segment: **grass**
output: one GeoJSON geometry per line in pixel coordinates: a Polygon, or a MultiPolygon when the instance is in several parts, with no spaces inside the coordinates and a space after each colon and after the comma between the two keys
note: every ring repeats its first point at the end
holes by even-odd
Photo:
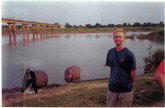
{"type": "MultiPolygon", "coordinates": [[[[65,88],[68,90],[62,93],[58,93],[60,94],[58,96],[55,92],[55,94],[52,93],[52,96],[48,97],[44,97],[29,99],[23,101],[12,105],[12,106],[16,107],[17,106],[25,106],[30,107],[34,106],[51,107],[55,106],[58,107],[68,107],[66,106],[76,107],[80,106],[81,107],[90,106],[88,107],[101,106],[105,106],[105,104],[103,104],[105,101],[105,97],[106,97],[105,91],[107,91],[107,87],[106,86],[102,88],[95,86],[95,82],[96,83],[97,83],[96,85],[102,83],[102,80],[101,82],[97,81],[91,81],[89,82],[84,82],[82,83],[69,85],[69,86],[65,88]],[[95,95],[98,94],[100,95],[95,95]],[[101,101],[103,101],[104,99],[104,102],[101,101]]],[[[53,91],[56,92],[57,92],[57,90],[53,91]]],[[[105,79],[104,81],[106,81],[105,79]]]]}
{"type": "MultiPolygon", "coordinates": [[[[105,79],[101,80],[87,81],[83,82],[74,84],[69,84],[65,86],[57,87],[49,89],[39,89],[39,93],[38,94],[26,95],[22,97],[19,101],[10,102],[4,101],[4,95],[3,98],[3,106],[11,107],[24,107],[22,106],[29,107],[105,107],[106,105],[106,98],[108,87],[108,79],[105,79]]],[[[150,73],[150,74],[141,75],[137,76],[137,78],[134,85],[134,101],[132,106],[136,107],[139,106],[154,106],[155,103],[163,100],[164,98],[164,94],[159,85],[155,82],[154,77],[154,73],[150,73]]],[[[12,97],[11,98],[11,94],[8,94],[8,100],[10,101],[12,97]]],[[[22,95],[24,94],[22,93],[18,93],[22,95]]]]}
{"type": "Polygon", "coordinates": [[[140,35],[136,37],[137,39],[142,40],[147,40],[152,41],[158,43],[164,43],[164,28],[159,28],[159,29],[151,31],[148,35],[140,35]]]}
{"type": "Polygon", "coordinates": [[[155,35],[164,37],[164,29],[161,29],[153,31],[148,35],[155,35]]]}
{"type": "Polygon", "coordinates": [[[164,93],[160,88],[160,87],[156,82],[154,78],[154,73],[149,73],[151,74],[140,75],[137,79],[135,83],[134,94],[134,101],[133,105],[147,106],[151,106],[156,102],[164,100],[164,93]],[[146,77],[146,79],[143,78],[146,77]]]}

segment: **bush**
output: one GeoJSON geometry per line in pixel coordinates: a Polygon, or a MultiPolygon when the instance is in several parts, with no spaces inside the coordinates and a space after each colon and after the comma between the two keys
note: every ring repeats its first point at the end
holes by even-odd
{"type": "Polygon", "coordinates": [[[164,59],[164,49],[159,49],[157,50],[152,52],[150,56],[149,54],[149,56],[144,58],[143,60],[144,60],[146,65],[145,66],[145,74],[148,73],[152,72],[153,68],[155,71],[155,68],[156,70],[162,60],[164,59]]]}
{"type": "Polygon", "coordinates": [[[153,35],[164,36],[164,29],[159,29],[161,30],[157,30],[150,33],[150,35],[153,35]]]}

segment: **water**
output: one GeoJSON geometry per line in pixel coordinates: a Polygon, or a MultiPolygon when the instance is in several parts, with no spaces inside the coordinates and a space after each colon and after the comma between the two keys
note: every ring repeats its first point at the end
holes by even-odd
{"type": "MultiPolygon", "coordinates": [[[[9,42],[9,36],[3,36],[2,39],[2,88],[6,88],[21,87],[22,85],[22,80],[26,69],[29,68],[32,70],[41,70],[45,71],[48,75],[49,79],[49,84],[54,83],[65,83],[64,76],[64,72],[67,67],[75,65],[79,66],[82,69],[81,78],[83,80],[99,78],[105,78],[109,77],[110,71],[109,67],[103,66],[105,63],[108,50],[115,47],[112,36],[112,33],[89,33],[85,34],[48,34],[46,38],[45,34],[41,39],[39,34],[37,38],[33,38],[33,34],[29,34],[29,40],[27,40],[27,34],[23,35],[24,34],[17,34],[16,41],[9,42]],[[54,36],[51,38],[48,36],[54,36]]],[[[143,58],[148,55],[150,51],[148,49],[151,45],[153,50],[163,46],[163,44],[151,42],[152,41],[144,40],[142,41],[135,38],[134,40],[128,38],[125,42],[125,46],[134,52],[137,62],[137,74],[144,74],[144,68],[145,62],[144,64],[143,58]]],[[[129,32],[128,35],[137,34],[146,34],[149,32],[137,33],[133,33],[129,32]]],[[[13,36],[12,38],[11,40],[13,40],[13,36]]]]}

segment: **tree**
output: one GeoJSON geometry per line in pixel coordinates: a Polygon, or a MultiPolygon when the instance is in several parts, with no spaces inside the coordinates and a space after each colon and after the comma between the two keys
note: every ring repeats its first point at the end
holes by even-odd
{"type": "Polygon", "coordinates": [[[151,24],[149,21],[147,24],[150,28],[151,24]]]}
{"type": "Polygon", "coordinates": [[[96,23],[95,25],[95,29],[96,28],[102,27],[102,25],[98,23],[96,23]]]}
{"type": "Polygon", "coordinates": [[[127,26],[130,27],[132,26],[129,22],[127,26]]]}
{"type": "Polygon", "coordinates": [[[161,21],[160,23],[159,21],[159,26],[163,27],[164,25],[163,21],[161,21]]]}
{"type": "Polygon", "coordinates": [[[149,25],[147,23],[142,23],[144,24],[141,26],[146,27],[149,25]]]}
{"type": "Polygon", "coordinates": [[[90,24],[86,24],[85,27],[88,28],[94,28],[94,26],[90,24]]]}
{"type": "Polygon", "coordinates": [[[112,24],[108,24],[108,27],[114,27],[116,25],[112,24]]]}
{"type": "Polygon", "coordinates": [[[135,27],[140,27],[142,25],[140,23],[136,22],[132,25],[135,27]]]}
{"type": "Polygon", "coordinates": [[[65,26],[67,28],[72,28],[72,26],[68,23],[66,23],[65,26]]]}
{"type": "Polygon", "coordinates": [[[73,28],[78,28],[78,26],[74,25],[73,24],[73,28]]]}
{"type": "Polygon", "coordinates": [[[127,25],[127,23],[123,23],[123,26],[126,27],[127,25]]]}
{"type": "Polygon", "coordinates": [[[79,28],[84,28],[84,26],[80,25],[79,24],[79,28]]]}

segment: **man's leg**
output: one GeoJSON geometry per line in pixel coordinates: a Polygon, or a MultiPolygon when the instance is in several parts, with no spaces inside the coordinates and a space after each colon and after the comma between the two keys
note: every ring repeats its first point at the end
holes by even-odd
{"type": "Polygon", "coordinates": [[[108,89],[107,97],[106,101],[107,107],[115,107],[117,102],[117,93],[110,92],[108,89]]]}
{"type": "Polygon", "coordinates": [[[33,79],[32,84],[33,89],[34,87],[35,93],[37,93],[37,89],[36,80],[34,80],[33,79]]]}
{"type": "Polygon", "coordinates": [[[23,86],[22,91],[23,93],[25,91],[28,86],[29,86],[31,82],[28,80],[25,82],[25,86],[23,86]]]}
{"type": "Polygon", "coordinates": [[[119,93],[119,107],[131,107],[133,100],[133,89],[131,92],[121,93],[119,93]]]}

